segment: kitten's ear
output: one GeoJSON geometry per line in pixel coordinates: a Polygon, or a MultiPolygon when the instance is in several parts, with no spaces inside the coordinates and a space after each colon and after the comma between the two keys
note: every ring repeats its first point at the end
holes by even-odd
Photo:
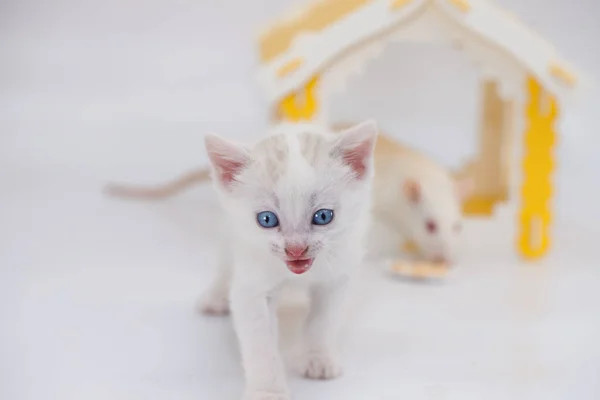
{"type": "Polygon", "coordinates": [[[407,199],[411,202],[416,204],[420,202],[422,197],[422,189],[420,184],[416,181],[412,179],[408,179],[403,182],[402,186],[402,190],[407,199]]]}
{"type": "Polygon", "coordinates": [[[205,145],[208,156],[215,173],[215,177],[221,185],[227,188],[234,182],[235,178],[247,165],[249,161],[248,151],[240,144],[234,142],[214,134],[210,134],[205,137],[205,145]]]}
{"type": "Polygon", "coordinates": [[[368,120],[344,131],[336,144],[334,152],[340,156],[345,164],[349,165],[356,174],[358,179],[362,179],[365,176],[371,160],[378,131],[375,121],[368,120]]]}
{"type": "Polygon", "coordinates": [[[455,181],[456,191],[460,200],[464,200],[472,194],[474,190],[474,180],[470,177],[464,177],[459,179],[455,181]]]}

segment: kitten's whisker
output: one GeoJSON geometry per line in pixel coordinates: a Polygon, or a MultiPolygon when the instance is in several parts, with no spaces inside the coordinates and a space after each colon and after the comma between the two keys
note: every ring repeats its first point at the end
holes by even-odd
{"type": "Polygon", "coordinates": [[[328,259],[325,259],[328,270],[329,273],[331,278],[333,279],[335,275],[332,268],[331,264],[328,259]]]}
{"type": "MultiPolygon", "coordinates": [[[[334,267],[331,264],[329,257],[332,256],[331,254],[327,253],[325,255],[325,262],[327,266],[331,278],[333,279],[335,275],[334,271],[334,267]]],[[[334,259],[333,261],[335,261],[334,259]]]]}

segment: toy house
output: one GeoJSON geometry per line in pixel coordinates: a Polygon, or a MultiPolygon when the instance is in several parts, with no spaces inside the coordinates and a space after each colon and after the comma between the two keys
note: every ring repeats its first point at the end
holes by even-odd
{"type": "Polygon", "coordinates": [[[488,0],[321,0],[299,9],[264,29],[259,39],[260,59],[259,81],[269,101],[272,122],[312,120],[328,123],[327,106],[333,94],[343,92],[350,76],[362,73],[366,63],[381,54],[390,42],[444,43],[459,49],[474,62],[480,72],[481,110],[478,150],[476,157],[455,172],[458,176],[471,176],[475,187],[472,197],[465,201],[463,209],[466,215],[493,215],[496,204],[516,201],[517,217],[517,249],[523,257],[531,259],[544,255],[550,247],[550,230],[552,219],[552,175],[555,164],[553,154],[559,110],[572,96],[580,85],[580,80],[572,67],[559,58],[552,46],[509,13],[488,0]],[[516,156],[521,158],[520,163],[515,163],[516,156]]]}

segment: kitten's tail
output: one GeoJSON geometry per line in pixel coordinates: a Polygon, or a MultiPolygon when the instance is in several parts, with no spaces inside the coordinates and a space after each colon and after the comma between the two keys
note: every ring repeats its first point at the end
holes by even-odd
{"type": "Polygon", "coordinates": [[[129,198],[156,200],[167,198],[187,189],[192,185],[210,181],[210,168],[203,168],[188,172],[174,180],[170,181],[158,186],[151,187],[127,185],[124,184],[110,183],[105,187],[104,192],[111,196],[129,198]]]}

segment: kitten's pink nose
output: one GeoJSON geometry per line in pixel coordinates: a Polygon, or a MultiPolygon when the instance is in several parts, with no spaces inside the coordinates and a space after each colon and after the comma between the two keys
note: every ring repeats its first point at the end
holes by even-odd
{"type": "Polygon", "coordinates": [[[289,257],[297,259],[305,255],[308,251],[308,246],[302,245],[289,245],[285,247],[285,252],[289,257]]]}

